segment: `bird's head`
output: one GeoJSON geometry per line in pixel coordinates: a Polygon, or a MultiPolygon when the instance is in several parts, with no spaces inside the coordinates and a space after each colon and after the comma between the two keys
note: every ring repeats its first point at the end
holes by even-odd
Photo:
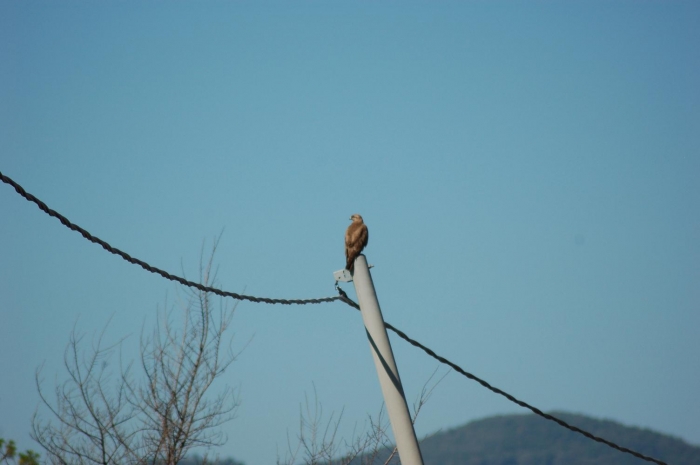
{"type": "Polygon", "coordinates": [[[350,218],[351,221],[356,222],[362,222],[363,220],[363,218],[358,214],[353,214],[350,218]]]}

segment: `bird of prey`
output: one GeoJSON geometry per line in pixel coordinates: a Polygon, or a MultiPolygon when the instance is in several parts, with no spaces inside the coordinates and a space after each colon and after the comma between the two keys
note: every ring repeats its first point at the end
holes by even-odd
{"type": "Polygon", "coordinates": [[[346,232],[345,239],[346,269],[352,272],[354,269],[354,262],[368,243],[368,230],[363,221],[363,218],[358,214],[353,214],[350,218],[352,221],[346,232]]]}

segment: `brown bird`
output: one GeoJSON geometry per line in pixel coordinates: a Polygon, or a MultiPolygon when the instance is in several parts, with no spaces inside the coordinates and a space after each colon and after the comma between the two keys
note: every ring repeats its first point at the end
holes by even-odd
{"type": "Polygon", "coordinates": [[[363,221],[363,218],[358,214],[353,214],[349,219],[353,221],[347,229],[345,236],[346,269],[352,272],[354,269],[354,261],[361,253],[368,243],[368,230],[363,221]]]}

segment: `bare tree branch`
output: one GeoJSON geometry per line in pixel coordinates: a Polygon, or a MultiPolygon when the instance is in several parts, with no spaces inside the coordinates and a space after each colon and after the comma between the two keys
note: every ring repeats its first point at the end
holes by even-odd
{"type": "MultiPolygon", "coordinates": [[[[319,401],[315,385],[312,403],[306,394],[304,405],[300,407],[300,420],[296,446],[292,447],[292,442],[287,435],[287,454],[283,460],[278,454],[277,465],[295,465],[299,459],[306,465],[374,465],[379,461],[385,465],[400,463],[396,448],[391,442],[388,434],[389,424],[383,404],[376,417],[368,416],[368,426],[358,433],[355,427],[350,441],[338,440],[337,434],[343,414],[343,410],[336,421],[332,413],[328,420],[324,420],[322,407],[319,401]]],[[[413,407],[413,424],[436,388],[450,372],[450,369],[434,381],[440,367],[438,367],[426,381],[413,407]]]]}
{"type": "MultiPolygon", "coordinates": [[[[55,387],[53,399],[49,399],[42,388],[41,367],[36,374],[36,383],[42,403],[50,415],[46,421],[36,412],[32,424],[32,436],[46,451],[51,464],[88,464],[111,465],[131,464],[176,465],[192,448],[220,446],[227,440],[218,427],[234,418],[239,403],[236,392],[227,385],[215,396],[206,395],[213,384],[237,358],[224,336],[230,326],[236,306],[228,306],[220,298],[217,310],[209,293],[186,288],[184,298],[179,299],[180,325],[175,323],[175,310],[166,306],[158,312],[156,325],[149,334],[142,328],[140,343],[140,365],[142,376],[136,376],[132,363],[124,364],[121,359],[116,373],[109,369],[109,361],[124,340],[110,346],[104,343],[106,326],[87,348],[82,334],[73,329],[64,356],[67,379],[55,387]]],[[[204,261],[204,249],[200,255],[199,277],[201,285],[212,286],[216,278],[212,262],[220,239],[216,237],[208,260],[204,261]]]]}

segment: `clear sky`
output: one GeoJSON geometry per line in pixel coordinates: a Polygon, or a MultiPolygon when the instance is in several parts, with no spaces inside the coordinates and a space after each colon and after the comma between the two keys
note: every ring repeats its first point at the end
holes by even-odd
{"type": "MultiPolygon", "coordinates": [[[[696,2],[294,2],[0,2],[0,170],[73,221],[126,252],[169,271],[196,277],[200,245],[224,230],[218,254],[220,286],[231,291],[284,299],[334,296],[332,272],[344,267],[343,235],[351,213],[362,213],[370,230],[368,256],[385,319],[424,344],[495,385],[545,410],[565,410],[650,428],[700,444],[700,5],[696,2]]],[[[91,335],[108,324],[108,340],[129,336],[127,354],[176,286],[110,255],[60,224],[2,184],[0,198],[0,436],[17,439],[21,448],[34,447],[27,434],[38,401],[33,373],[43,363],[47,388],[61,375],[62,354],[72,327],[91,335]]],[[[315,386],[326,413],[344,411],[343,436],[381,407],[381,394],[359,313],[340,303],[293,308],[241,302],[234,318],[234,349],[245,349],[223,378],[239,390],[242,403],[236,419],[224,428],[230,440],[219,452],[255,465],[271,464],[286,447],[286,435],[296,436],[300,403],[315,386]]],[[[525,411],[453,372],[441,383],[417,420],[419,436],[490,415],[525,411]]],[[[410,403],[438,363],[392,335],[392,342],[410,403]]]]}

